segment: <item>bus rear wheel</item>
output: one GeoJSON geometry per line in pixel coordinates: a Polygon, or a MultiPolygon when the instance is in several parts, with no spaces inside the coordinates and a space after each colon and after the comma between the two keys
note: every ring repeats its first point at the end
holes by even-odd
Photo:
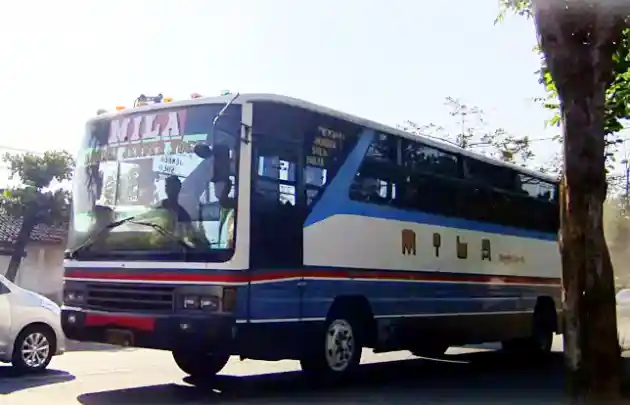
{"type": "Polygon", "coordinates": [[[533,318],[531,335],[524,338],[517,338],[502,342],[503,350],[508,353],[513,355],[526,357],[532,360],[543,360],[548,358],[552,350],[553,342],[555,331],[555,310],[552,306],[551,309],[543,307],[541,309],[537,309],[533,318]]]}
{"type": "Polygon", "coordinates": [[[201,353],[181,350],[177,350],[172,352],[175,362],[182,371],[192,377],[206,378],[215,376],[217,374],[222,370],[229,360],[230,356],[228,353],[224,354],[210,353],[201,353]]]}

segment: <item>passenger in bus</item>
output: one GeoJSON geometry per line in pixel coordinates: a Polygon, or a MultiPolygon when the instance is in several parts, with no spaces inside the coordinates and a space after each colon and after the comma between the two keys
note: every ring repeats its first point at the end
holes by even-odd
{"type": "Polygon", "coordinates": [[[178,200],[182,184],[178,177],[173,174],[165,179],[165,191],[167,198],[160,203],[160,208],[168,209],[170,211],[176,216],[177,222],[191,223],[191,218],[187,211],[179,204],[178,200]]]}
{"type": "Polygon", "coordinates": [[[230,197],[234,184],[231,179],[228,178],[226,182],[215,182],[214,185],[215,196],[218,200],[221,210],[223,219],[220,223],[219,228],[219,246],[223,246],[232,249],[234,246],[234,234],[235,216],[237,204],[236,198],[230,197]]]}

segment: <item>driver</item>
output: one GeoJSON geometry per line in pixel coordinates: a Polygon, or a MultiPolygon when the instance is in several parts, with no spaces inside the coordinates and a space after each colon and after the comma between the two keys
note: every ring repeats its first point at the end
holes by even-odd
{"type": "Polygon", "coordinates": [[[159,208],[165,209],[173,215],[175,219],[172,230],[175,234],[192,243],[196,243],[207,244],[206,237],[196,230],[192,223],[191,217],[185,208],[179,204],[179,199],[182,183],[177,176],[171,175],[165,179],[165,192],[167,197],[159,203],[159,208]]]}
{"type": "Polygon", "coordinates": [[[177,222],[191,223],[191,218],[187,211],[179,204],[178,200],[182,185],[182,184],[178,177],[173,174],[165,179],[165,191],[167,198],[160,203],[159,207],[169,210],[176,216],[177,222]]]}

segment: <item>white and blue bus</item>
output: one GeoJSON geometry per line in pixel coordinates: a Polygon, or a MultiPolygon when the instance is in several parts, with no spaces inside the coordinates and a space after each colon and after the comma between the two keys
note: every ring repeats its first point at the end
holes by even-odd
{"type": "Polygon", "coordinates": [[[182,371],[199,377],[218,373],[232,355],[259,360],[299,359],[305,370],[331,376],[346,375],[358,366],[363,347],[378,352],[408,350],[417,355],[441,355],[449,346],[500,341],[510,350],[542,354],[550,350],[553,333],[560,333],[561,269],[557,237],[559,224],[558,185],[552,177],[290,97],[262,94],[245,94],[157,103],[101,114],[87,123],[74,181],[73,216],[65,265],[65,293],[62,323],[69,339],[170,350],[182,371]]]}

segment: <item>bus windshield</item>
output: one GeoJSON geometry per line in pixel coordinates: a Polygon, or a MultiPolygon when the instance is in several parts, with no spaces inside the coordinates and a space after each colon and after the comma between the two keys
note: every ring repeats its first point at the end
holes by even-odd
{"type": "Polygon", "coordinates": [[[73,214],[69,238],[69,249],[74,250],[83,245],[78,259],[113,259],[119,257],[128,260],[174,260],[227,261],[232,255],[235,242],[235,231],[237,187],[236,166],[240,125],[240,105],[230,106],[213,131],[212,120],[223,106],[217,104],[163,109],[94,120],[89,123],[79,155],[73,190],[73,214]],[[215,177],[212,156],[201,157],[194,153],[195,145],[204,144],[210,146],[221,145],[229,147],[229,179],[215,177]],[[116,226],[109,225],[129,217],[135,219],[116,226]]]}

